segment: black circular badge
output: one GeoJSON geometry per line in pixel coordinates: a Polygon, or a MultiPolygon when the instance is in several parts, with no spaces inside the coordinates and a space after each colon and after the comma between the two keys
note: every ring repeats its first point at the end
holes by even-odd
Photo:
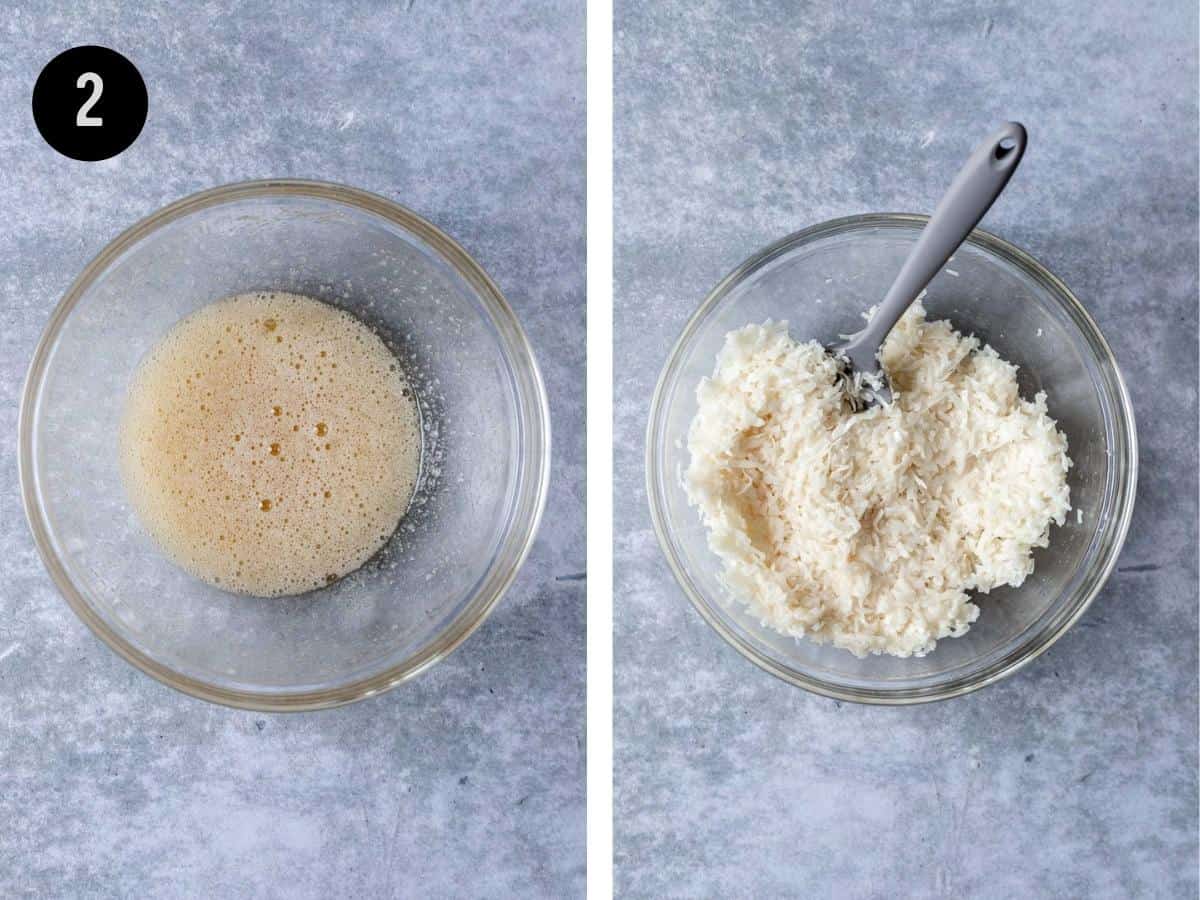
{"type": "Polygon", "coordinates": [[[116,156],[130,146],[140,133],[147,117],[148,99],[145,83],[137,69],[126,57],[106,47],[89,45],[71,48],[52,59],[40,73],[33,90],[32,109],[36,126],[44,139],[58,152],[75,160],[98,161],[116,156]]]}

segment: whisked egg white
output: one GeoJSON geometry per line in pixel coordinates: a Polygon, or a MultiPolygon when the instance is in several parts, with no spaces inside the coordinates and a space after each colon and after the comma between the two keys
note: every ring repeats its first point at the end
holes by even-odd
{"type": "Polygon", "coordinates": [[[296,594],[326,585],[358,568],[386,543],[407,509],[421,468],[421,428],[417,403],[395,355],[371,329],[347,312],[307,297],[277,291],[229,297],[203,308],[178,323],[145,358],[132,379],[119,434],[122,476],[137,515],[164,552],[187,572],[227,590],[259,597],[296,594]]]}

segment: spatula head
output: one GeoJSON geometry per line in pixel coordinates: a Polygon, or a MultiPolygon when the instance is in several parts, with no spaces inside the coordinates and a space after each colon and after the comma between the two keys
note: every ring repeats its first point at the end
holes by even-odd
{"type": "Polygon", "coordinates": [[[852,411],[859,412],[878,405],[887,405],[892,402],[893,396],[886,374],[876,358],[871,358],[869,367],[857,365],[854,359],[847,351],[847,345],[836,345],[828,349],[838,363],[838,382],[852,411]]]}

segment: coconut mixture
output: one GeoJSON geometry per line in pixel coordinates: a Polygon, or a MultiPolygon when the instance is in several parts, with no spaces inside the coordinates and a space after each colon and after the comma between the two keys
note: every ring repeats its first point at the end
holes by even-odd
{"type": "Polygon", "coordinates": [[[1032,549],[1048,545],[1050,523],[1061,525],[1069,508],[1067,439],[1048,416],[1043,392],[1028,400],[1019,396],[1015,367],[977,339],[959,334],[947,321],[927,321],[924,309],[916,303],[889,336],[880,356],[896,397],[892,404],[853,414],[837,381],[837,364],[819,343],[792,340],[784,322],[750,325],[727,334],[712,377],[703,379],[697,391],[698,410],[687,436],[691,460],[684,479],[690,502],[699,509],[712,550],[723,560],[725,584],[767,625],[785,634],[834,645],[857,654],[925,655],[940,638],[962,636],[980,613],[969,592],[985,593],[1000,585],[1019,586],[1033,570],[1032,549]]]}
{"type": "Polygon", "coordinates": [[[258,596],[292,595],[325,585],[358,568],[387,542],[408,506],[420,468],[421,430],[416,402],[394,355],[374,332],[350,314],[311,298],[283,293],[255,293],[212,303],[178,323],[147,356],[132,379],[120,433],[121,471],[137,515],[169,557],[197,577],[228,590],[258,596]]]}

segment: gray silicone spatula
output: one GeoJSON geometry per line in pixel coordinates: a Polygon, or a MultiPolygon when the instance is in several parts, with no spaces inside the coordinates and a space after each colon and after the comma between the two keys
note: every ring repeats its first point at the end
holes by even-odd
{"type": "Polygon", "coordinates": [[[927,223],[883,300],[865,328],[828,349],[842,362],[850,399],[856,410],[880,403],[891,403],[892,394],[879,360],[881,346],[896,323],[960,246],[989,209],[1007,184],[1023,155],[1027,140],[1026,130],[1021,124],[1008,121],[976,148],[956,176],[927,223]]]}

